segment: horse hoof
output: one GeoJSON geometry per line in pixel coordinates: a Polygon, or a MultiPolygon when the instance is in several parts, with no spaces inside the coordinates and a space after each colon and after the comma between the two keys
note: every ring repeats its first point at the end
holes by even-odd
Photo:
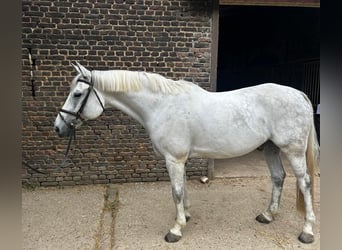
{"type": "Polygon", "coordinates": [[[302,232],[299,236],[298,238],[300,242],[307,244],[309,244],[313,242],[314,240],[314,235],[302,232]]]}
{"type": "Polygon", "coordinates": [[[186,222],[188,222],[191,218],[191,216],[186,216],[186,222]]]}
{"type": "Polygon", "coordinates": [[[178,242],[181,238],[181,236],[176,235],[170,232],[168,232],[165,236],[165,238],[164,238],[166,242],[171,243],[178,242]]]}
{"type": "Polygon", "coordinates": [[[265,214],[261,214],[257,216],[256,219],[258,222],[265,224],[268,224],[272,221],[268,219],[263,215],[265,214]]]}

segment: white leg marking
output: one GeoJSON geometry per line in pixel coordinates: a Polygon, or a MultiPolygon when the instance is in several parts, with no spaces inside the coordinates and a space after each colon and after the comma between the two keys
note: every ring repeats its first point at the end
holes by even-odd
{"type": "Polygon", "coordinates": [[[273,221],[273,216],[271,212],[267,210],[268,211],[266,211],[262,213],[266,219],[270,222],[273,221]]]}

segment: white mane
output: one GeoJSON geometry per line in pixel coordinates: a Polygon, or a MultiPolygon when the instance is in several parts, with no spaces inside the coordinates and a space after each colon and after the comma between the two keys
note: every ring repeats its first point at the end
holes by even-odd
{"type": "Polygon", "coordinates": [[[192,83],[187,81],[181,80],[175,81],[164,77],[158,74],[142,72],[121,70],[110,70],[106,71],[92,71],[92,77],[97,88],[98,88],[104,91],[113,92],[128,92],[139,91],[144,88],[148,88],[150,90],[154,92],[159,92],[159,93],[176,95],[182,92],[186,92],[190,87],[192,83]]]}

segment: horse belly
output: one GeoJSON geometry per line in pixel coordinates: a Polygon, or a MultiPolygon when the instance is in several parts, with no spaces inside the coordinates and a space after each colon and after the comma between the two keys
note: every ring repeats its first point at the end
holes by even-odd
{"type": "Polygon", "coordinates": [[[247,145],[239,141],[234,142],[228,141],[224,142],[211,140],[211,141],[205,144],[193,145],[192,151],[190,153],[190,157],[198,158],[200,157],[216,159],[220,159],[236,157],[247,154],[255,149],[266,141],[264,138],[260,137],[261,138],[254,138],[253,142],[249,141],[247,145]]]}
{"type": "Polygon", "coordinates": [[[266,129],[262,128],[258,129],[257,127],[252,128],[244,124],[237,123],[233,124],[227,124],[224,126],[217,125],[212,127],[210,126],[205,129],[201,128],[202,132],[198,131],[193,133],[192,148],[190,153],[190,157],[194,157],[217,158],[215,159],[224,158],[230,158],[240,156],[248,153],[252,151],[268,140],[270,134],[266,129]]]}

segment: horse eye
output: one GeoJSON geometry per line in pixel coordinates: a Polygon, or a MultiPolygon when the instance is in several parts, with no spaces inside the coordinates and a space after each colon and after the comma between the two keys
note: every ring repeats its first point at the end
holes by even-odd
{"type": "Polygon", "coordinates": [[[83,94],[80,92],[75,92],[73,96],[76,97],[76,98],[81,96],[83,94]]]}

